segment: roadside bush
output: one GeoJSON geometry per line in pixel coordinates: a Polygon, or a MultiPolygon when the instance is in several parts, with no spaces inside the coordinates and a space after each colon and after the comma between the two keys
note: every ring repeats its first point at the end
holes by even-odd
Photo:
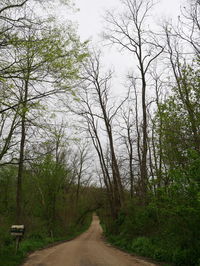
{"type": "Polygon", "coordinates": [[[153,246],[151,240],[145,237],[141,237],[137,238],[132,241],[131,250],[131,251],[143,256],[148,256],[150,257],[153,252],[153,246]]]}
{"type": "MultiPolygon", "coordinates": [[[[162,262],[168,262],[178,266],[199,266],[200,262],[200,210],[199,191],[199,186],[196,182],[192,182],[187,186],[183,186],[181,178],[186,178],[186,175],[177,170],[176,175],[176,184],[175,182],[169,187],[167,191],[160,189],[157,195],[151,196],[149,205],[140,207],[136,202],[131,202],[122,210],[124,215],[119,215],[119,221],[115,221],[115,226],[118,226],[118,235],[109,232],[108,228],[106,228],[106,233],[110,242],[126,250],[139,255],[149,257],[162,262]],[[110,234],[113,236],[110,238],[110,234]]],[[[190,168],[187,173],[191,174],[190,168]]]]}

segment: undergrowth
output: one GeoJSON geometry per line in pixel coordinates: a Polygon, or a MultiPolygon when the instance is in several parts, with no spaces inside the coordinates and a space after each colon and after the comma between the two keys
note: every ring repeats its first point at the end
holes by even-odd
{"type": "Polygon", "coordinates": [[[72,226],[68,231],[65,236],[61,237],[56,237],[52,238],[48,237],[44,237],[42,233],[33,234],[21,241],[17,254],[15,254],[15,240],[7,234],[5,237],[3,245],[1,245],[0,252],[0,266],[16,266],[21,265],[29,253],[39,249],[47,247],[52,244],[58,244],[63,241],[67,241],[72,239],[79,235],[83,232],[89,227],[91,220],[91,218],[86,220],[88,221],[83,225],[76,226],[72,226]]]}

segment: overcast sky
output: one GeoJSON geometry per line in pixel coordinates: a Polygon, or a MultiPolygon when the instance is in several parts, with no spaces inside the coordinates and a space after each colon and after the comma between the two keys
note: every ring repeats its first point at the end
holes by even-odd
{"type": "MultiPolygon", "coordinates": [[[[124,54],[120,54],[115,48],[104,47],[100,36],[103,30],[103,15],[105,14],[105,10],[118,7],[120,3],[120,0],[74,0],[76,6],[80,10],[74,14],[73,19],[75,21],[78,23],[78,33],[82,41],[88,39],[92,40],[92,44],[95,46],[99,45],[103,51],[105,56],[104,60],[107,68],[111,68],[117,71],[115,75],[119,78],[122,84],[128,71],[130,70],[131,62],[130,58],[124,54]]],[[[154,14],[154,18],[155,22],[160,22],[164,19],[168,18],[169,19],[171,18],[175,21],[178,16],[180,12],[180,5],[184,3],[187,0],[160,0],[155,9],[154,14]]],[[[120,87],[118,87],[116,91],[120,91],[120,87]]]]}
{"type": "MultiPolygon", "coordinates": [[[[91,37],[95,40],[99,39],[97,38],[98,34],[102,31],[102,24],[103,20],[102,17],[104,14],[106,9],[115,8],[117,3],[118,4],[119,4],[119,0],[75,0],[76,6],[81,10],[76,14],[75,18],[77,19],[79,26],[79,33],[82,39],[92,38],[91,37]]],[[[182,0],[160,0],[160,2],[157,6],[156,8],[155,15],[156,19],[161,19],[165,17],[170,17],[174,18],[178,16],[180,4],[184,1],[182,0]]]]}

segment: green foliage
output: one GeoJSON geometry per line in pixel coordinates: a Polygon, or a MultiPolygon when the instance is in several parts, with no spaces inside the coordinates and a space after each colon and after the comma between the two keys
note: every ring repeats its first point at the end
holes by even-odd
{"type": "Polygon", "coordinates": [[[29,236],[29,238],[24,240],[20,243],[19,249],[16,255],[15,254],[15,244],[14,240],[10,237],[9,238],[9,244],[8,242],[4,244],[4,245],[0,250],[0,266],[15,266],[20,265],[28,254],[28,253],[36,250],[42,248],[44,248],[52,244],[59,244],[60,242],[70,240],[77,236],[83,232],[87,229],[91,221],[91,216],[88,216],[83,225],[75,225],[71,226],[70,230],[67,232],[65,236],[61,237],[55,237],[54,239],[47,237],[44,238],[40,232],[37,234],[29,236]]]}
{"type": "Polygon", "coordinates": [[[190,159],[190,153],[196,151],[200,152],[200,105],[200,67],[199,62],[195,62],[194,65],[185,65],[180,68],[181,76],[177,82],[177,86],[173,88],[172,95],[167,98],[159,107],[159,110],[155,119],[155,123],[157,124],[157,132],[161,133],[162,141],[161,143],[163,151],[163,159],[166,164],[172,169],[178,166],[185,168],[191,162],[187,159],[190,159]]]}
{"type": "Polygon", "coordinates": [[[200,183],[200,156],[198,152],[190,148],[187,152],[187,167],[183,168],[179,166],[174,167],[169,169],[168,176],[170,182],[167,187],[163,187],[157,188],[156,193],[149,193],[149,205],[141,206],[137,201],[137,197],[132,201],[128,201],[127,205],[122,209],[116,221],[112,222],[112,229],[115,227],[115,230],[110,230],[109,223],[105,223],[106,229],[106,235],[109,241],[115,245],[128,251],[160,261],[165,261],[180,266],[198,266],[200,257],[200,203],[199,199],[200,183]]]}
{"type": "Polygon", "coordinates": [[[29,252],[45,246],[56,241],[65,240],[72,238],[86,230],[91,221],[91,212],[87,211],[89,206],[94,205],[93,196],[95,189],[88,189],[86,194],[82,194],[82,185],[80,188],[80,203],[75,204],[76,190],[76,184],[70,184],[71,180],[71,170],[61,163],[55,161],[53,155],[49,154],[34,163],[31,168],[26,168],[24,173],[23,192],[23,221],[26,229],[25,234],[25,238],[21,243],[18,255],[14,255],[15,244],[10,234],[10,227],[15,221],[15,195],[16,173],[17,167],[7,166],[1,168],[1,188],[0,215],[0,265],[4,266],[9,265],[18,265],[27,254],[29,252]],[[79,213],[83,213],[81,221],[78,221],[79,213]]]}
{"type": "MultiPolygon", "coordinates": [[[[174,215],[173,219],[170,217],[171,213],[168,213],[168,220],[164,211],[164,217],[162,217],[160,213],[161,225],[155,225],[158,227],[154,228],[155,233],[150,235],[145,232],[141,233],[143,229],[140,222],[137,226],[130,226],[126,223],[121,227],[126,233],[121,234],[117,235],[110,235],[107,231],[107,239],[113,244],[129,252],[143,256],[151,258],[155,260],[163,262],[164,261],[173,263],[173,265],[186,265],[184,266],[193,265],[198,265],[199,256],[200,252],[199,246],[200,242],[198,238],[197,232],[200,228],[196,228],[196,235],[188,230],[188,223],[183,227],[181,216],[192,214],[185,211],[181,214],[179,209],[179,212],[172,215],[174,215]],[[138,233],[136,235],[131,231],[133,227],[137,227],[141,229],[140,230],[141,237],[137,237],[138,233]]],[[[192,226],[199,226],[194,221],[192,226]]],[[[186,218],[189,220],[194,217],[191,216],[186,218]]],[[[147,223],[149,222],[147,219],[147,223]]]]}
{"type": "MultiPolygon", "coordinates": [[[[7,214],[9,213],[11,217],[13,214],[13,203],[15,200],[15,179],[13,179],[13,176],[16,176],[17,170],[17,168],[12,166],[8,167],[4,166],[6,167],[0,168],[0,196],[1,194],[0,201],[0,214],[7,214]]],[[[7,215],[5,218],[6,219],[7,215]]]]}
{"type": "MultiPolygon", "coordinates": [[[[15,7],[9,8],[3,12],[0,20],[1,32],[0,36],[1,42],[0,46],[4,48],[0,53],[1,61],[0,67],[1,77],[0,101],[1,109],[1,122],[0,159],[2,164],[0,170],[0,266],[17,265],[28,252],[34,250],[61,239],[67,239],[77,235],[88,225],[88,213],[84,214],[89,204],[89,199],[85,200],[82,194],[82,188],[80,184],[80,197],[84,202],[75,204],[76,186],[76,177],[75,170],[60,162],[65,160],[64,154],[60,161],[55,156],[55,138],[53,149],[43,152],[35,152],[32,141],[28,142],[33,124],[38,130],[43,127],[37,123],[47,110],[41,103],[41,99],[47,95],[51,95],[56,92],[73,93],[72,86],[78,78],[82,63],[88,55],[87,42],[82,43],[70,23],[64,27],[57,27],[53,19],[44,19],[35,16],[30,4],[28,0],[27,5],[21,6],[16,11],[15,7]],[[18,167],[20,130],[22,117],[26,121],[25,157],[33,160],[27,161],[22,159],[24,166],[22,182],[22,192],[19,188],[22,213],[21,217],[26,229],[25,240],[22,241],[18,254],[14,257],[14,244],[9,232],[10,226],[16,222],[16,190],[18,167]],[[78,211],[84,213],[81,223],[77,223],[78,211]],[[11,160],[14,166],[5,164],[11,160]]],[[[9,5],[11,1],[4,1],[0,6],[9,5]]],[[[37,143],[37,137],[33,133],[34,139],[37,143]]],[[[69,0],[60,2],[71,3],[69,0]]]]}

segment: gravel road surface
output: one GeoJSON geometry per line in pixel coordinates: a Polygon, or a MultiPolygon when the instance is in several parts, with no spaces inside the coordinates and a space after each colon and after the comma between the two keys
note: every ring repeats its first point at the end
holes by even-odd
{"type": "Polygon", "coordinates": [[[27,260],[22,266],[154,266],[157,265],[139,258],[130,255],[115,248],[104,242],[102,235],[102,229],[99,223],[99,218],[94,215],[93,220],[89,229],[84,233],[75,239],[49,248],[34,252],[29,256],[27,260]]]}

